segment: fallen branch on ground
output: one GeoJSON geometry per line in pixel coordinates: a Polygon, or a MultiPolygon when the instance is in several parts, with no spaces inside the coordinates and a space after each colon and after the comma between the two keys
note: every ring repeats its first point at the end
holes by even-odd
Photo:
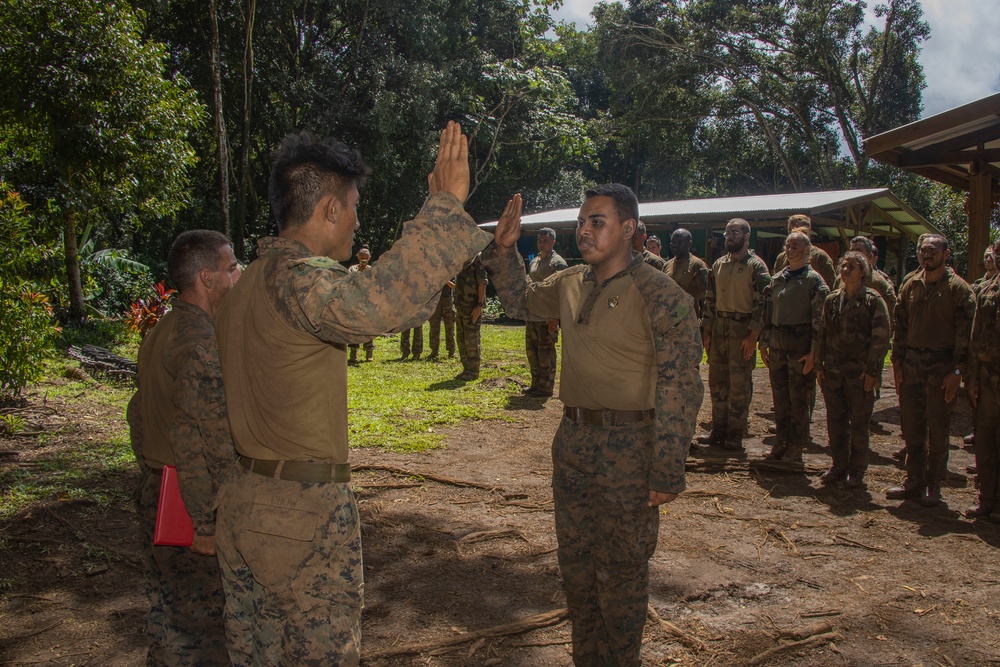
{"type": "Polygon", "coordinates": [[[839,609],[826,610],[800,613],[799,618],[816,618],[841,615],[843,611],[839,609]]]}
{"type": "Polygon", "coordinates": [[[707,647],[704,642],[670,622],[661,617],[652,605],[648,605],[647,612],[650,618],[669,634],[678,639],[681,643],[689,648],[699,651],[706,650],[707,647]]]}
{"type": "Polygon", "coordinates": [[[521,538],[527,542],[527,540],[519,530],[515,529],[498,529],[494,530],[484,531],[469,533],[458,540],[458,544],[469,544],[502,537],[513,536],[521,538]]]}
{"type": "Polygon", "coordinates": [[[835,533],[834,536],[834,541],[838,540],[850,545],[869,550],[880,552],[887,552],[887,550],[880,547],[870,545],[855,541],[842,535],[835,533]]]}
{"type": "Polygon", "coordinates": [[[799,628],[779,631],[778,636],[782,638],[801,640],[818,635],[830,632],[834,629],[830,623],[824,622],[818,622],[801,628],[799,628]]]}
{"type": "Polygon", "coordinates": [[[800,641],[797,641],[775,647],[757,655],[745,663],[748,667],[760,664],[780,654],[805,648],[809,648],[844,638],[839,632],[830,632],[825,634],[816,635],[800,641]]]}
{"type": "Polygon", "coordinates": [[[499,637],[522,634],[537,629],[548,627],[565,621],[568,617],[568,611],[565,607],[556,610],[535,615],[509,623],[466,633],[462,633],[457,636],[436,640],[430,640],[368,653],[363,656],[363,661],[367,661],[396,656],[428,652],[441,648],[460,644],[485,638],[499,637]]]}
{"type": "Polygon", "coordinates": [[[352,467],[352,472],[377,471],[381,471],[388,472],[402,476],[420,478],[448,485],[466,488],[476,488],[491,491],[501,490],[500,487],[485,485],[478,483],[464,480],[460,480],[433,474],[413,471],[393,466],[365,464],[352,467]]]}

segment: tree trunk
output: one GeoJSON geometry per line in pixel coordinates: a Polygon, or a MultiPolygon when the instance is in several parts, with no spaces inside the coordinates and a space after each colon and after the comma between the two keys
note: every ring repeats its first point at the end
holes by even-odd
{"type": "Polygon", "coordinates": [[[66,273],[69,290],[69,319],[75,322],[83,321],[85,314],[85,302],[82,287],[77,241],[76,211],[70,207],[64,212],[64,246],[66,273]]]}
{"type": "Polygon", "coordinates": [[[209,4],[210,24],[212,40],[210,52],[210,63],[212,79],[213,116],[217,138],[219,167],[219,198],[221,230],[227,237],[230,233],[229,204],[229,157],[222,103],[222,92],[220,68],[220,43],[217,16],[217,0],[210,0],[209,4]]]}
{"type": "Polygon", "coordinates": [[[250,114],[253,79],[254,57],[252,38],[255,18],[256,0],[248,0],[245,18],[245,48],[243,62],[243,89],[242,136],[240,150],[240,172],[236,208],[236,218],[234,222],[232,239],[236,256],[241,261],[245,260],[244,251],[247,210],[247,192],[250,184],[249,171],[250,137],[250,114]]]}

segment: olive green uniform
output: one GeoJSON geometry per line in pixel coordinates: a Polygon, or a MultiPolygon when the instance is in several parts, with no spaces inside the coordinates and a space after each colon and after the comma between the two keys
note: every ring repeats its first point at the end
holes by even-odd
{"type": "MultiPolygon", "coordinates": [[[[374,344],[373,339],[362,343],[366,354],[366,361],[373,361],[374,344]]],[[[360,344],[353,343],[349,345],[350,354],[349,357],[349,361],[354,362],[357,360],[357,352],[360,344]]],[[[370,263],[363,269],[357,264],[348,268],[348,272],[357,272],[367,270],[371,265],[370,263]]]]}
{"type": "Polygon", "coordinates": [[[217,329],[231,425],[240,460],[235,474],[224,483],[219,510],[218,550],[226,584],[226,621],[233,661],[265,665],[358,665],[360,653],[360,618],[364,591],[359,514],[349,483],[346,344],[365,341],[380,333],[407,329],[425,320],[435,305],[439,288],[491,239],[475,226],[453,194],[442,192],[429,197],[415,220],[405,223],[403,237],[366,272],[351,273],[332,259],[311,256],[307,247],[289,238],[265,238],[258,243],[258,256],[220,306],[217,329]]]}
{"type": "MultiPolygon", "coordinates": [[[[556,345],[558,341],[558,329],[550,333],[547,321],[535,322],[527,320],[525,332],[526,354],[531,374],[531,382],[530,389],[549,395],[553,394],[557,367],[557,356],[556,345]]],[[[537,255],[530,263],[528,274],[532,282],[543,282],[557,272],[568,268],[566,261],[554,251],[546,258],[537,255]]]]}
{"type": "Polygon", "coordinates": [[[480,302],[479,289],[487,284],[487,274],[480,259],[476,258],[459,272],[455,282],[454,296],[456,311],[456,334],[458,349],[464,372],[478,376],[480,369],[480,340],[481,316],[476,322],[471,321],[474,308],[484,305],[480,302]]]}
{"type": "Polygon", "coordinates": [[[666,264],[666,260],[652,253],[648,249],[643,248],[640,254],[642,258],[645,263],[660,271],[664,271],[666,264]]]}
{"type": "Polygon", "coordinates": [[[977,306],[970,340],[969,374],[978,380],[979,393],[974,415],[976,435],[974,445],[976,460],[980,505],[987,511],[993,511],[1000,507],[1000,434],[1000,279],[994,278],[980,284],[977,296],[977,306]]]}
{"type": "Polygon", "coordinates": [[[446,348],[449,358],[454,357],[456,351],[455,332],[456,317],[453,294],[453,290],[447,283],[442,289],[435,309],[429,319],[429,346],[430,350],[429,359],[436,359],[439,355],[441,336],[441,325],[444,324],[446,348]]]}
{"type": "Polygon", "coordinates": [[[692,300],[675,283],[636,256],[625,270],[598,286],[590,266],[576,266],[560,272],[541,284],[526,280],[523,264],[514,250],[497,255],[493,245],[483,255],[508,316],[536,320],[559,319],[562,325],[564,355],[560,379],[560,398],[567,407],[553,442],[553,486],[559,562],[572,624],[574,664],[638,667],[648,599],[648,561],[656,547],[660,511],[648,505],[649,490],[678,494],[685,489],[685,461],[704,392],[698,369],[702,349],[692,300]]]}
{"type": "MultiPolygon", "coordinates": [[[[837,277],[837,271],[832,259],[825,251],[814,245],[810,245],[810,252],[807,264],[822,277],[828,288],[834,285],[837,277]]],[[[783,250],[775,260],[774,269],[775,274],[787,267],[788,263],[785,252],[783,250]]]]}
{"type": "Polygon", "coordinates": [[[699,258],[689,254],[686,258],[674,257],[667,261],[664,271],[671,278],[694,299],[697,317],[701,318],[704,310],[704,304],[709,285],[710,269],[706,263],[699,258]]]}

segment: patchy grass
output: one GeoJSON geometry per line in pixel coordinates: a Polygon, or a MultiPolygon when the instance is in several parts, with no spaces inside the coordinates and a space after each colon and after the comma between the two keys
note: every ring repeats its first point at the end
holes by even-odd
{"type": "MultiPolygon", "coordinates": [[[[524,354],[524,327],[487,325],[482,328],[482,358],[480,379],[471,383],[454,379],[462,369],[458,358],[431,362],[399,362],[399,336],[392,336],[376,339],[375,363],[363,363],[349,368],[349,439],[352,447],[377,447],[395,451],[418,451],[438,446],[444,441],[439,429],[468,420],[506,419],[505,410],[512,395],[520,394],[520,383],[530,384],[530,374],[524,354]]],[[[430,347],[425,343],[425,356],[430,347]]],[[[445,352],[442,340],[441,355],[445,352]]]]}

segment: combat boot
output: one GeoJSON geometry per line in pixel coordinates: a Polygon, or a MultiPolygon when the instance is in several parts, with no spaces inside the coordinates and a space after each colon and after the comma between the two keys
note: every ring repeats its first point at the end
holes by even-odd
{"type": "Polygon", "coordinates": [[[355,364],[357,363],[357,347],[349,347],[349,358],[348,363],[355,364]]]}
{"type": "Polygon", "coordinates": [[[925,487],[922,491],[920,498],[920,504],[925,507],[934,507],[941,504],[942,500],[942,494],[940,485],[935,482],[925,487]]]}
{"type": "Polygon", "coordinates": [[[771,448],[771,449],[765,456],[765,460],[780,461],[787,448],[787,443],[776,442],[771,448]]]}
{"type": "Polygon", "coordinates": [[[699,445],[714,446],[720,446],[724,441],[724,436],[715,431],[709,432],[711,433],[697,436],[695,440],[699,445]]]}
{"type": "Polygon", "coordinates": [[[803,446],[799,444],[790,444],[786,449],[781,458],[781,460],[789,462],[796,462],[801,463],[803,460],[803,446]]]}
{"type": "Polygon", "coordinates": [[[918,481],[907,478],[903,485],[889,488],[885,493],[887,499],[897,500],[916,499],[920,497],[922,490],[922,484],[918,481]]]}
{"type": "Polygon", "coordinates": [[[981,497],[978,502],[965,510],[965,517],[972,519],[980,519],[987,518],[995,511],[995,503],[988,501],[984,501],[981,497]]]}
{"type": "Polygon", "coordinates": [[[849,471],[847,478],[844,484],[846,488],[860,488],[865,485],[864,478],[864,472],[853,471],[849,471]]]}
{"type": "Polygon", "coordinates": [[[829,471],[822,476],[821,480],[823,484],[832,484],[843,480],[847,475],[847,471],[842,468],[832,467],[829,471]]]}
{"type": "Polygon", "coordinates": [[[373,350],[367,350],[366,353],[366,361],[369,362],[373,361],[373,350]]]}

